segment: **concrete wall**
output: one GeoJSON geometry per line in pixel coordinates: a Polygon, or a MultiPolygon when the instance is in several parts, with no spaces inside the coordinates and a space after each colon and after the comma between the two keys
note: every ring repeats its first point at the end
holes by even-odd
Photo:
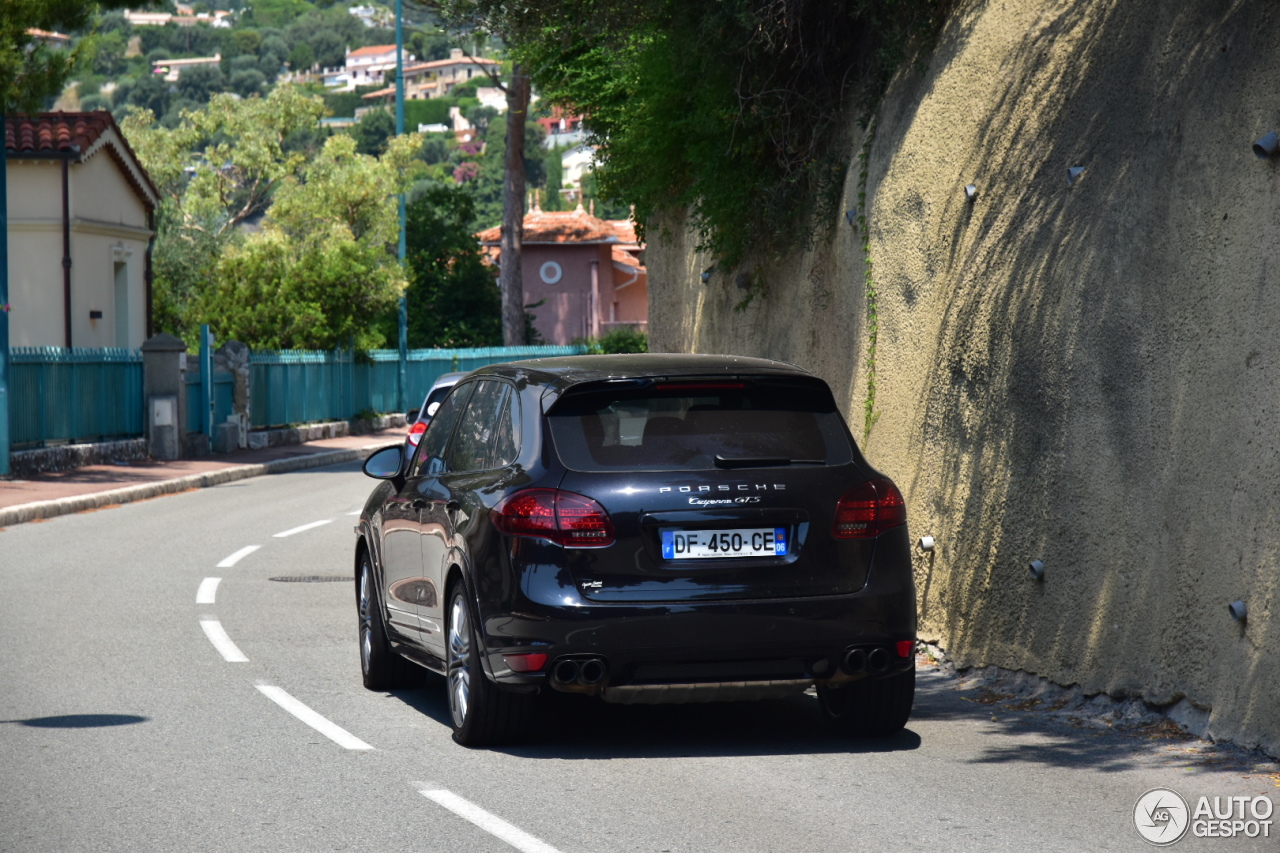
{"type": "MultiPolygon", "coordinates": [[[[1250,143],[1280,123],[1280,6],[1245,0],[979,0],[961,4],[922,71],[901,74],[883,105],[871,154],[867,204],[879,323],[875,424],[865,445],[870,461],[897,481],[907,495],[913,536],[933,533],[941,547],[916,563],[923,637],[940,641],[960,663],[1036,672],[1062,684],[1165,704],[1184,698],[1210,711],[1208,733],[1280,752],[1280,618],[1274,603],[1280,574],[1280,337],[1280,162],[1256,159],[1250,143]],[[1226,605],[1239,598],[1249,605],[1247,624],[1233,622],[1226,605]],[[1025,565],[1043,559],[1045,582],[1032,582],[1025,565]],[[1068,188],[1066,169],[1084,166],[1079,182],[1068,188]],[[961,188],[973,182],[980,192],[968,205],[961,188]]],[[[830,380],[861,439],[866,392],[866,311],[859,235],[841,219],[827,225],[818,248],[768,270],[769,289],[741,313],[731,310],[744,294],[725,273],[704,286],[697,275],[711,263],[693,253],[678,221],[650,228],[651,338],[653,349],[733,352],[795,361],[830,380]]],[[[845,208],[856,206],[856,159],[845,192],[845,208]]]]}

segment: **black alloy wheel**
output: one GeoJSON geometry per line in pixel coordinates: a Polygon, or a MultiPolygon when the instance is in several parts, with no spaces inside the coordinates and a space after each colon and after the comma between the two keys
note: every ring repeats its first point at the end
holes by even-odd
{"type": "Polygon", "coordinates": [[[481,653],[471,615],[465,583],[459,579],[451,586],[447,614],[446,636],[447,640],[446,683],[454,741],[465,746],[483,746],[518,741],[526,734],[532,716],[534,696],[501,690],[485,676],[480,659],[481,653]]]}
{"type": "Polygon", "coordinates": [[[910,716],[914,699],[915,667],[904,672],[884,677],[867,677],[838,688],[818,685],[817,692],[820,707],[824,715],[841,734],[865,737],[884,737],[896,734],[904,728],[910,716]]]}

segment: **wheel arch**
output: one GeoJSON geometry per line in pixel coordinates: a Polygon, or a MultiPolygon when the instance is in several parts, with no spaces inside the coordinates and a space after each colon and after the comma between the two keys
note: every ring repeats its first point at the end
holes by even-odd
{"type": "Polygon", "coordinates": [[[465,556],[461,551],[455,549],[449,556],[449,568],[444,574],[444,590],[447,600],[451,601],[454,587],[459,584],[463,585],[464,594],[474,626],[474,639],[483,671],[489,680],[496,682],[488,657],[488,648],[484,623],[473,575],[469,570],[465,556]]]}

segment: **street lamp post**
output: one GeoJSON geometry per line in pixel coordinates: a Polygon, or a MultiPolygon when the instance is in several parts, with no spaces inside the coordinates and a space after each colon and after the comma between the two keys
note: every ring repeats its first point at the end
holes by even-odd
{"type": "Polygon", "coordinates": [[[0,475],[8,475],[10,471],[10,398],[9,391],[10,371],[9,367],[10,357],[8,274],[7,209],[7,145],[5,129],[5,114],[0,110],[0,475]]]}
{"type": "MultiPolygon", "coordinates": [[[[396,0],[395,10],[396,20],[396,136],[404,135],[404,85],[403,62],[403,21],[402,8],[403,0],[396,0]]],[[[399,366],[398,379],[399,401],[398,410],[404,413],[407,409],[407,296],[401,295],[398,307],[398,344],[399,366]]],[[[398,259],[403,269],[406,256],[406,214],[405,197],[402,192],[398,197],[399,223],[398,259]]]]}

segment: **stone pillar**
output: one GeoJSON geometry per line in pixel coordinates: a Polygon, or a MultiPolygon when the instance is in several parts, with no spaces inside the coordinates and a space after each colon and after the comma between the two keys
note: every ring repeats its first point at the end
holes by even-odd
{"type": "Polygon", "coordinates": [[[149,339],[142,345],[144,378],[144,397],[146,401],[146,435],[149,455],[155,459],[169,460],[181,458],[186,426],[185,386],[183,373],[186,349],[185,343],[176,337],[161,333],[149,339]]]}
{"type": "Polygon", "coordinates": [[[229,373],[234,377],[232,415],[228,416],[228,421],[236,426],[237,432],[236,446],[241,449],[248,447],[248,437],[251,425],[251,387],[250,350],[247,345],[237,341],[228,341],[214,352],[215,371],[229,373]]]}

